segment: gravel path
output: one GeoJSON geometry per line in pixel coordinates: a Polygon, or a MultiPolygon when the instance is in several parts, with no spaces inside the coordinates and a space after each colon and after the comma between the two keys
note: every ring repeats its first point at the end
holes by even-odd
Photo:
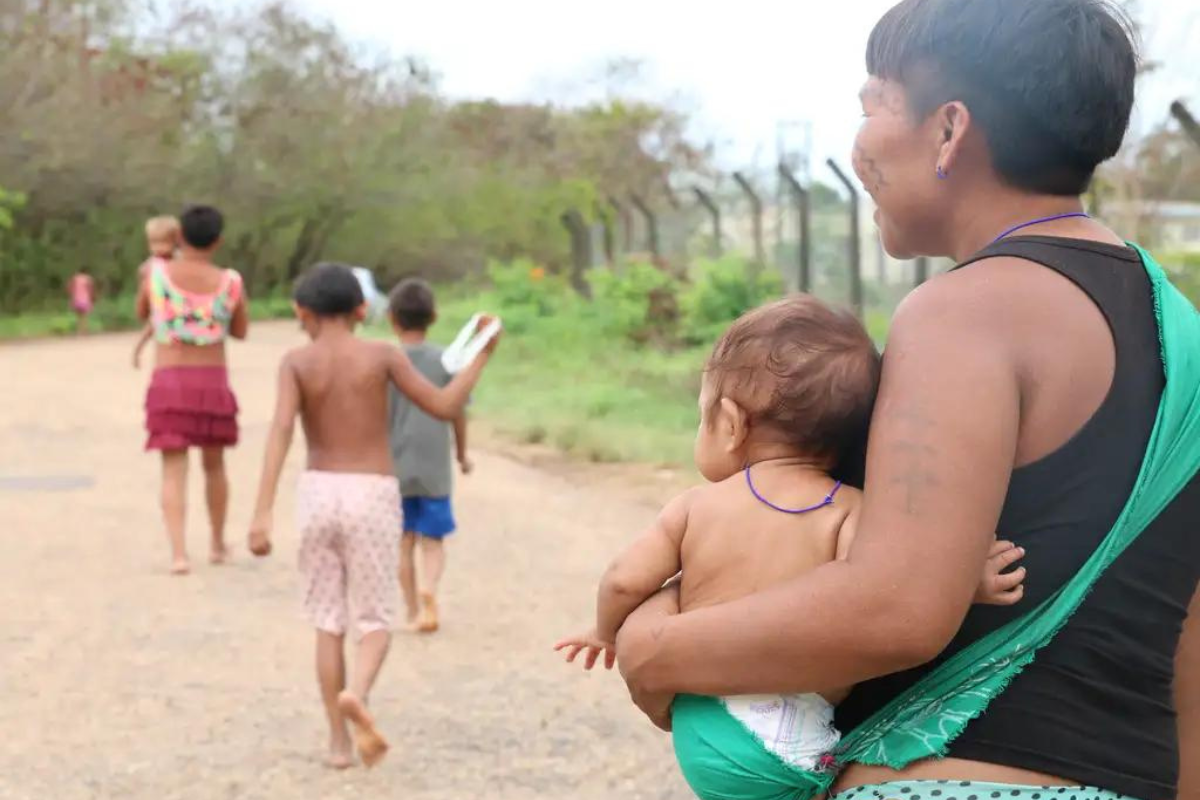
{"type": "Polygon", "coordinates": [[[141,454],[141,396],[147,376],[129,368],[130,336],[0,346],[0,649],[0,798],[167,800],[174,798],[485,798],[495,800],[533,798],[682,800],[690,796],[673,763],[669,741],[636,715],[616,675],[587,675],[559,664],[549,647],[557,636],[587,624],[598,572],[622,541],[644,526],[678,479],[631,467],[592,468],[495,448],[476,454],[477,474],[461,482],[457,505],[462,530],[453,542],[443,591],[444,629],[432,638],[398,635],[373,701],[394,750],[378,769],[332,773],[319,765],[325,731],[313,673],[311,632],[299,616],[291,492],[304,447],[296,447],[280,491],[276,555],[254,562],[242,545],[270,412],[277,358],[299,339],[293,325],[258,325],[249,344],[235,346],[233,380],[242,402],[243,444],[229,457],[233,490],[230,537],[238,556],[230,567],[208,567],[198,462],[193,464],[189,535],[196,571],[185,580],[166,576],[167,548],[156,505],[157,459],[141,454]]]}

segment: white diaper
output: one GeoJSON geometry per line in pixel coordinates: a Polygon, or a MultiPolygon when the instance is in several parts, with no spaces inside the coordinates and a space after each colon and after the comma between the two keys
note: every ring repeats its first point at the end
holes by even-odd
{"type": "Polygon", "coordinates": [[[728,712],[741,723],[770,751],[786,762],[801,769],[814,770],[823,756],[831,752],[841,739],[834,723],[834,708],[818,694],[796,694],[792,695],[755,695],[722,698],[728,712]]]}

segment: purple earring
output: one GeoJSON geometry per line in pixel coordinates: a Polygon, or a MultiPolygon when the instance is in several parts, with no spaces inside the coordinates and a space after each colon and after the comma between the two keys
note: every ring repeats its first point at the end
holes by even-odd
{"type": "Polygon", "coordinates": [[[949,175],[943,168],[939,163],[936,169],[936,175],[939,180],[944,180],[948,179],[949,175]]]}

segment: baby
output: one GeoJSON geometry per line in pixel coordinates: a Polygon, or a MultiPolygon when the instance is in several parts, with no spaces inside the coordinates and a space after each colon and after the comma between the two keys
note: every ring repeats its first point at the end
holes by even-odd
{"type": "MultiPolygon", "coordinates": [[[[145,225],[145,234],[150,255],[138,268],[138,282],[139,290],[146,280],[155,261],[169,261],[174,258],[181,239],[181,226],[179,220],[172,216],[158,216],[148,220],[145,225]]],[[[147,321],[135,346],[133,354],[133,365],[135,369],[140,368],[141,354],[154,335],[153,325],[147,321]]]]}
{"type": "MultiPolygon", "coordinates": [[[[667,504],[652,527],[610,564],[599,588],[595,629],[557,644],[571,662],[586,649],[585,668],[591,669],[603,651],[608,669],[615,663],[614,638],[627,616],[681,570],[680,605],[683,612],[731,601],[792,579],[825,563],[845,557],[853,539],[863,494],[831,477],[830,472],[865,439],[880,376],[880,358],[864,327],[850,314],[832,310],[810,295],[796,295],[750,312],[733,324],[715,347],[706,366],[699,402],[701,418],[693,457],[707,483],[686,492],[667,504]]],[[[848,695],[849,686],[818,694],[728,697],[677,696],[671,712],[677,761],[692,788],[702,799],[802,797],[825,790],[832,776],[829,757],[841,737],[834,725],[834,706],[848,695]]],[[[1019,548],[998,541],[986,566],[976,602],[1009,605],[1021,599],[1024,571],[1003,572],[1024,554],[1019,548]]]]}

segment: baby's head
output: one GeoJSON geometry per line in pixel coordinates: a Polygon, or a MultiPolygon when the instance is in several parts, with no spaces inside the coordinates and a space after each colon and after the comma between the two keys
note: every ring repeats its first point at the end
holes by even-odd
{"type": "Polygon", "coordinates": [[[434,294],[431,287],[421,279],[411,278],[400,282],[389,294],[389,317],[396,332],[425,332],[436,320],[436,308],[434,294]]]}
{"type": "Polygon", "coordinates": [[[320,263],[308,270],[296,283],[293,293],[293,306],[302,326],[310,335],[315,335],[322,322],[329,320],[343,320],[352,327],[366,317],[366,307],[363,292],[360,284],[349,267],[334,263],[320,263]]]}
{"type": "Polygon", "coordinates": [[[851,313],[832,309],[810,295],[794,295],[746,313],[729,328],[715,346],[706,365],[700,400],[701,419],[695,447],[695,462],[706,480],[717,482],[735,474],[751,462],[770,458],[797,457],[828,471],[834,469],[843,457],[861,444],[870,420],[880,374],[880,356],[865,329],[851,313]]]}
{"type": "Polygon", "coordinates": [[[147,221],[145,225],[145,233],[149,251],[154,256],[167,259],[172,258],[179,244],[181,236],[181,227],[178,219],[172,216],[158,216],[147,221]]]}

